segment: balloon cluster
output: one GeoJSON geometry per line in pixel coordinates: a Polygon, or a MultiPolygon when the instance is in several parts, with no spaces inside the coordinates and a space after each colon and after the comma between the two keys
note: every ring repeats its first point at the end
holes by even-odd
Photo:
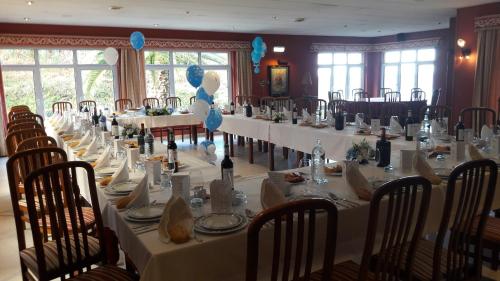
{"type": "Polygon", "coordinates": [[[137,51],[141,50],[144,47],[145,43],[145,39],[144,35],[140,32],[138,31],[134,31],[130,36],[130,41],[132,48],[136,50],[137,51]]]}
{"type": "Polygon", "coordinates": [[[119,53],[118,52],[115,48],[109,47],[104,50],[103,54],[105,62],[109,65],[115,65],[117,62],[119,57],[119,53]]]}
{"type": "Polygon", "coordinates": [[[260,36],[257,36],[252,42],[253,52],[252,50],[251,57],[254,68],[254,73],[256,74],[260,73],[260,60],[264,57],[267,50],[267,46],[266,44],[260,36]]]}
{"type": "Polygon", "coordinates": [[[216,149],[216,148],[215,144],[212,141],[206,140],[202,142],[201,142],[199,147],[198,148],[201,152],[202,155],[200,155],[208,161],[209,162],[214,164],[217,159],[217,157],[215,153],[216,149]]]}
{"type": "Polygon", "coordinates": [[[199,65],[192,65],[187,68],[186,73],[187,80],[193,87],[197,88],[196,96],[196,100],[191,107],[193,113],[200,121],[204,121],[207,129],[212,132],[216,130],[222,124],[222,114],[220,110],[211,107],[214,99],[214,94],[220,86],[220,79],[217,73],[213,71],[209,71],[205,72],[199,65]]]}

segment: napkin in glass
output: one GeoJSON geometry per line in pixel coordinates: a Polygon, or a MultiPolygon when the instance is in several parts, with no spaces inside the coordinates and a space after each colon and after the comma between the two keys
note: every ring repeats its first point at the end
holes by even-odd
{"type": "Polygon", "coordinates": [[[116,184],[128,181],[129,179],[129,174],[127,162],[126,160],[122,162],[119,167],[112,176],[112,178],[108,185],[111,185],[116,184]]]}
{"type": "Polygon", "coordinates": [[[312,122],[312,119],[310,115],[307,110],[308,109],[302,109],[302,116],[303,122],[312,122]]]}
{"type": "Polygon", "coordinates": [[[480,152],[475,145],[471,144],[469,146],[469,155],[471,160],[479,160],[484,159],[484,158],[480,152]]]}
{"type": "Polygon", "coordinates": [[[286,199],[284,194],[282,190],[275,184],[269,179],[264,179],[261,185],[261,204],[263,209],[267,209],[272,207],[286,203],[286,199]]]}
{"type": "Polygon", "coordinates": [[[213,213],[230,213],[232,208],[232,187],[227,181],[219,180],[213,180],[210,184],[210,194],[211,208],[213,213]]]}
{"type": "Polygon", "coordinates": [[[370,201],[373,195],[372,188],[369,182],[359,170],[359,165],[357,161],[347,161],[346,164],[346,180],[348,184],[354,191],[357,194],[358,198],[366,201],[370,201]]]}
{"type": "Polygon", "coordinates": [[[433,119],[431,122],[431,130],[434,134],[440,132],[441,132],[441,127],[439,123],[438,123],[436,119],[433,119]]]}
{"type": "Polygon", "coordinates": [[[149,205],[149,190],[147,182],[147,177],[145,176],[136,187],[129,195],[119,199],[116,205],[118,209],[129,208],[140,208],[149,205]]]}
{"type": "Polygon", "coordinates": [[[91,142],[90,143],[87,147],[85,153],[84,152],[83,156],[88,156],[97,153],[98,145],[97,138],[95,137],[93,137],[91,142]]]}
{"type": "Polygon", "coordinates": [[[269,106],[265,106],[265,112],[266,110],[265,115],[269,116],[271,112],[271,110],[269,106]]]}
{"type": "Polygon", "coordinates": [[[92,132],[88,131],[87,131],[84,136],[83,136],[78,144],[78,146],[81,146],[90,144],[90,143],[92,139],[91,135],[89,134],[92,132]]]}
{"type": "Polygon", "coordinates": [[[422,153],[415,153],[413,159],[413,166],[419,175],[425,178],[430,181],[433,185],[439,185],[442,181],[442,179],[438,176],[435,173],[424,157],[422,153]]]}
{"type": "Polygon", "coordinates": [[[272,172],[268,172],[268,177],[270,182],[277,186],[282,192],[285,196],[289,196],[291,192],[291,188],[292,184],[286,181],[285,178],[285,173],[275,172],[270,171],[272,172]]]}
{"type": "Polygon", "coordinates": [[[492,129],[487,126],[488,125],[483,125],[481,129],[481,140],[491,139],[493,135],[493,133],[492,129]]]}
{"type": "Polygon", "coordinates": [[[161,242],[169,243],[171,240],[175,243],[184,243],[189,241],[193,233],[194,223],[193,216],[190,208],[184,199],[181,197],[173,195],[171,196],[164,209],[158,229],[161,242]]]}
{"type": "Polygon", "coordinates": [[[335,120],[331,111],[327,111],[327,117],[326,119],[329,126],[334,126],[335,124],[335,120]]]}
{"type": "Polygon", "coordinates": [[[285,117],[287,120],[291,120],[292,119],[292,115],[291,111],[290,111],[285,107],[283,107],[283,113],[285,117]]]}
{"type": "Polygon", "coordinates": [[[401,134],[403,131],[403,129],[399,122],[395,118],[391,117],[390,122],[390,131],[395,134],[401,134]]]}
{"type": "Polygon", "coordinates": [[[94,168],[96,169],[110,166],[110,159],[111,151],[111,147],[107,146],[109,147],[106,147],[102,154],[101,154],[95,162],[96,163],[94,168]]]}

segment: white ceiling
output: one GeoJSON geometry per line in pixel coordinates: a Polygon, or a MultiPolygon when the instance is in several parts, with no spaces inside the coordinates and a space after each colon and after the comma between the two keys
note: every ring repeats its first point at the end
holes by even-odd
{"type": "Polygon", "coordinates": [[[30,23],[145,28],[154,28],[155,23],[160,25],[155,28],[172,29],[218,31],[281,34],[314,35],[363,36],[379,36],[400,33],[444,28],[448,27],[449,18],[455,16],[457,8],[477,5],[496,1],[488,0],[184,0],[33,0],[35,4],[28,6],[26,0],[0,0],[0,22],[24,23],[24,18],[30,18],[30,23]],[[111,5],[122,6],[122,10],[109,10],[111,5]],[[301,17],[305,18],[305,22],[295,22],[294,20],[301,17]]]}

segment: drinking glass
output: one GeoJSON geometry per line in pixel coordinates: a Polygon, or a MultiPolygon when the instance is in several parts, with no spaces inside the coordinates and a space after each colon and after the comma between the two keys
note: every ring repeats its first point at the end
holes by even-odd
{"type": "Polygon", "coordinates": [[[191,189],[202,188],[204,187],[204,181],[203,174],[201,170],[191,170],[190,172],[189,170],[190,183],[191,189]]]}
{"type": "Polygon", "coordinates": [[[244,192],[235,190],[234,192],[233,190],[233,200],[232,198],[233,213],[239,214],[244,216],[246,215],[245,212],[247,205],[248,201],[247,200],[247,196],[244,192]]]}
{"type": "Polygon", "coordinates": [[[190,205],[192,213],[194,218],[197,218],[203,216],[204,212],[203,207],[204,202],[202,198],[199,198],[195,197],[190,200],[190,205]]]}

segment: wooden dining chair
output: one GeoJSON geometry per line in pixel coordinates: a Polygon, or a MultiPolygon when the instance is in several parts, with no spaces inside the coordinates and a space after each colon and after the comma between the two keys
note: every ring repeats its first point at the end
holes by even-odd
{"type": "Polygon", "coordinates": [[[328,110],[330,110],[334,116],[336,113],[343,112],[346,110],[346,105],[347,101],[345,100],[337,99],[339,100],[333,100],[328,103],[328,110]]]}
{"type": "Polygon", "coordinates": [[[293,109],[293,100],[289,97],[279,97],[274,99],[274,103],[275,109],[278,111],[282,111],[284,107],[285,108],[290,111],[293,109]]]}
{"type": "Polygon", "coordinates": [[[39,123],[35,122],[22,122],[14,124],[8,127],[8,133],[19,130],[28,129],[39,129],[44,130],[44,128],[39,123]]]}
{"type": "Polygon", "coordinates": [[[30,138],[40,136],[46,136],[46,132],[42,129],[21,129],[23,130],[19,130],[12,132],[8,133],[5,140],[7,148],[7,152],[9,157],[13,155],[14,154],[16,150],[18,145],[24,140],[30,138]]]}
{"type": "Polygon", "coordinates": [[[355,99],[353,98],[360,92],[365,92],[364,89],[360,88],[354,88],[356,89],[352,89],[351,92],[351,98],[355,99]]]}
{"type": "Polygon", "coordinates": [[[154,98],[147,98],[143,99],[142,103],[144,107],[148,106],[148,105],[152,108],[156,108],[160,107],[160,103],[158,98],[152,97],[154,98]]]}
{"type": "Polygon", "coordinates": [[[70,278],[76,276],[75,280],[135,280],[134,276],[122,269],[107,265],[106,252],[106,240],[97,193],[93,168],[89,163],[76,161],[53,164],[34,171],[27,176],[25,187],[29,216],[34,246],[21,251],[20,255],[22,262],[38,280],[51,280],[55,278],[63,279],[68,274],[70,278]],[[89,227],[84,223],[85,219],[83,209],[85,202],[81,196],[77,171],[87,175],[84,179],[88,182],[91,201],[96,224],[96,236],[88,235],[89,227]],[[46,219],[40,221],[36,217],[36,197],[38,197],[38,204],[49,214],[46,219]],[[47,230],[46,225],[52,226],[50,234],[47,230]],[[100,267],[92,269],[91,266],[99,265],[100,267]],[[72,229],[79,229],[80,231],[69,231],[72,229]],[[42,200],[42,193],[46,197],[42,200]]]}
{"type": "Polygon", "coordinates": [[[317,280],[325,281],[330,280],[330,275],[333,267],[336,243],[337,227],[337,208],[330,200],[314,198],[290,202],[263,211],[257,215],[249,225],[247,236],[246,281],[256,281],[258,276],[259,262],[259,244],[260,232],[273,222],[272,266],[271,280],[276,280],[281,271],[281,280],[317,280]],[[321,272],[312,273],[312,264],[315,247],[315,239],[317,228],[320,224],[318,216],[320,211],[325,211],[324,222],[322,217],[321,226],[325,227],[324,253],[321,272]],[[291,270],[293,279],[289,278],[291,270]],[[282,271],[279,265],[283,263],[282,271]],[[295,253],[293,262],[292,253],[295,253]],[[284,235],[284,241],[281,240],[284,235]]]}
{"type": "Polygon", "coordinates": [[[496,134],[496,124],[497,118],[496,113],[493,109],[486,107],[469,107],[461,110],[459,114],[463,121],[466,128],[470,128],[473,130],[475,137],[480,137],[480,133],[483,126],[486,125],[493,129],[496,134]]]}
{"type": "Polygon", "coordinates": [[[329,102],[335,100],[341,100],[342,98],[341,92],[337,91],[329,91],[328,94],[329,102]]]}
{"type": "Polygon", "coordinates": [[[391,92],[392,92],[392,89],[390,88],[380,88],[379,91],[379,97],[385,97],[386,93],[391,92]]]}
{"type": "Polygon", "coordinates": [[[132,108],[132,100],[130,99],[118,99],[116,100],[115,101],[115,111],[117,111],[121,112],[126,110],[132,108]]]}
{"type": "Polygon", "coordinates": [[[36,121],[43,126],[44,126],[44,120],[42,116],[40,115],[29,112],[18,112],[14,114],[13,113],[11,121],[13,121],[25,119],[27,120],[28,119],[34,120],[36,121]]]}
{"type": "Polygon", "coordinates": [[[24,106],[13,106],[8,113],[8,120],[10,121],[12,120],[12,116],[17,113],[24,112],[31,112],[29,108],[30,107],[24,106]]]}
{"type": "Polygon", "coordinates": [[[271,105],[273,105],[275,98],[273,97],[262,97],[261,99],[260,97],[260,102],[259,102],[261,109],[263,109],[267,106],[271,107],[271,105]]]}
{"type": "Polygon", "coordinates": [[[390,92],[386,92],[384,96],[384,102],[401,102],[401,95],[399,91],[392,91],[390,92]]]}
{"type": "Polygon", "coordinates": [[[72,110],[72,106],[71,102],[63,101],[61,102],[56,102],[52,104],[52,110],[53,114],[57,114],[55,113],[61,114],[67,111],[71,111],[72,110]]]}
{"type": "Polygon", "coordinates": [[[10,128],[11,127],[18,124],[22,124],[26,123],[33,124],[39,124],[36,120],[30,119],[19,119],[17,120],[9,121],[6,127],[8,131],[10,128]]]}
{"type": "Polygon", "coordinates": [[[397,179],[384,184],[375,191],[370,202],[366,239],[360,266],[352,260],[334,266],[330,280],[408,280],[418,261],[415,254],[421,238],[425,224],[430,203],[432,185],[427,179],[417,176],[397,179]],[[381,242],[380,249],[376,248],[376,240],[381,242]]]}
{"type": "Polygon", "coordinates": [[[416,262],[413,271],[414,279],[419,280],[480,280],[482,267],[482,240],[488,215],[491,210],[492,201],[494,196],[498,169],[496,163],[491,160],[486,159],[467,162],[459,165],[452,171],[448,179],[442,217],[438,233],[434,242],[421,239],[414,257],[416,262]],[[444,242],[448,240],[446,248],[444,242]]]}
{"type": "Polygon", "coordinates": [[[440,87],[439,89],[435,89],[432,94],[431,101],[431,105],[439,105],[441,100],[442,93],[442,89],[440,87]]]}
{"type": "Polygon", "coordinates": [[[426,100],[426,92],[419,88],[413,88],[411,91],[410,101],[421,101],[426,100]]]}
{"type": "Polygon", "coordinates": [[[352,102],[347,102],[346,108],[347,107],[348,118],[348,122],[354,122],[355,120],[355,115],[358,113],[363,113],[364,115],[364,122],[368,122],[371,120],[372,114],[370,104],[372,104],[368,101],[354,101],[352,102]]]}
{"type": "Polygon", "coordinates": [[[306,97],[302,97],[294,99],[294,103],[297,108],[298,114],[298,115],[302,116],[302,113],[303,109],[306,109],[310,114],[313,113],[313,105],[310,98],[306,97]]]}
{"type": "Polygon", "coordinates": [[[79,112],[82,112],[84,108],[86,108],[90,111],[88,112],[93,112],[94,110],[97,106],[95,101],[93,100],[83,100],[78,103],[79,109],[78,107],[79,112]]]}
{"type": "Polygon", "coordinates": [[[57,147],[57,141],[53,138],[49,136],[36,136],[38,137],[34,137],[26,139],[20,142],[17,147],[16,152],[16,153],[31,149],[34,149],[48,147],[57,147]]]}
{"type": "Polygon", "coordinates": [[[319,110],[321,118],[326,119],[327,108],[327,104],[326,100],[317,98],[310,98],[311,108],[312,111],[309,113],[313,114],[317,112],[319,110]]]}
{"type": "Polygon", "coordinates": [[[370,102],[370,97],[368,93],[363,91],[360,91],[353,94],[353,101],[359,101],[370,102]]]}
{"type": "Polygon", "coordinates": [[[391,116],[398,116],[400,122],[405,121],[408,114],[408,106],[403,103],[389,102],[383,104],[381,110],[379,118],[382,126],[387,126],[389,125],[391,116]]]}
{"type": "Polygon", "coordinates": [[[196,102],[196,96],[191,96],[193,97],[190,97],[189,101],[191,106],[192,105],[196,102]]]}
{"type": "Polygon", "coordinates": [[[425,113],[426,115],[427,113],[429,121],[430,120],[440,120],[444,118],[448,118],[448,120],[452,120],[451,117],[451,108],[447,106],[423,106],[425,107],[421,107],[419,115],[420,120],[424,120],[425,113]]]}
{"type": "Polygon", "coordinates": [[[178,97],[167,97],[165,100],[165,106],[168,107],[172,107],[174,109],[181,107],[182,105],[181,99],[178,97]]]}

